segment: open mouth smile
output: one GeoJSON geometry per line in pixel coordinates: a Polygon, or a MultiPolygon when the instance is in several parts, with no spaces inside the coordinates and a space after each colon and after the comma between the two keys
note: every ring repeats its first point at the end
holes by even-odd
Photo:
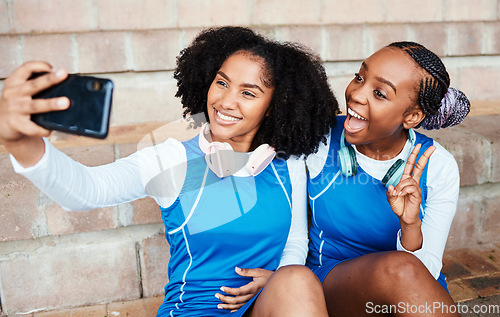
{"type": "Polygon", "coordinates": [[[368,121],[367,120],[367,119],[363,117],[356,112],[350,108],[347,108],[347,111],[349,115],[360,120],[368,121]]]}
{"type": "Polygon", "coordinates": [[[221,113],[221,112],[215,109],[216,114],[218,118],[222,119],[224,121],[233,122],[237,122],[242,120],[242,118],[240,118],[236,117],[221,113]]]}
{"type": "Polygon", "coordinates": [[[368,120],[350,108],[348,106],[347,111],[348,115],[344,124],[344,128],[346,132],[350,134],[355,133],[362,130],[366,127],[368,126],[368,120]]]}

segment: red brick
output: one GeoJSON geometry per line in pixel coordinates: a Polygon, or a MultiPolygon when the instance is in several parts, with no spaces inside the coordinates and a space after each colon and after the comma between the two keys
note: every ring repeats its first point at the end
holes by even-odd
{"type": "Polygon", "coordinates": [[[346,106],[345,105],[345,99],[344,97],[346,88],[350,82],[354,77],[354,73],[356,73],[361,65],[361,63],[355,63],[351,68],[351,73],[346,75],[331,77],[329,79],[330,84],[335,95],[338,101],[340,109],[345,113],[346,106]]]}
{"type": "Polygon", "coordinates": [[[0,184],[6,184],[10,182],[20,183],[29,182],[25,177],[16,173],[15,173],[14,169],[11,164],[10,155],[5,152],[0,154],[0,184]]]}
{"type": "Polygon", "coordinates": [[[387,2],[383,0],[366,1],[362,0],[353,0],[351,1],[323,1],[322,4],[319,22],[323,24],[356,24],[385,22],[387,16],[385,3],[387,2]]]}
{"type": "Polygon", "coordinates": [[[446,249],[453,249],[474,246],[479,241],[481,241],[481,220],[480,216],[483,204],[481,197],[477,197],[476,195],[464,195],[462,194],[459,199],[456,213],[451,226],[447,242],[446,249]]]}
{"type": "Polygon", "coordinates": [[[410,40],[421,44],[439,56],[444,56],[446,51],[446,25],[442,23],[420,23],[416,24],[410,24],[409,26],[410,40]]]}
{"type": "Polygon", "coordinates": [[[444,1],[444,21],[481,21],[496,20],[497,18],[496,14],[497,4],[497,0],[480,0],[476,1],[472,4],[469,0],[456,0],[452,1],[444,1]]]}
{"type": "Polygon", "coordinates": [[[483,53],[490,55],[500,55],[500,40],[498,36],[499,33],[500,35],[500,21],[496,21],[494,22],[484,23],[485,32],[486,38],[486,44],[487,42],[486,51],[483,53]]]}
{"type": "Polygon", "coordinates": [[[464,281],[460,280],[456,280],[448,283],[449,292],[455,303],[462,302],[470,300],[475,299],[479,296],[478,295],[474,289],[467,285],[464,281]]]}
{"type": "Polygon", "coordinates": [[[126,144],[119,144],[118,147],[119,154],[119,158],[123,158],[128,156],[134,153],[138,150],[137,145],[136,143],[128,143],[126,144]]]}
{"type": "Polygon", "coordinates": [[[295,42],[299,43],[308,47],[315,53],[322,56],[323,60],[326,52],[323,47],[323,32],[321,26],[285,26],[279,28],[280,40],[286,41],[295,42]]]}
{"type": "Polygon", "coordinates": [[[142,317],[155,317],[158,309],[163,302],[163,296],[155,296],[157,297],[145,298],[125,302],[121,302],[108,304],[108,316],[119,316],[142,317]]]}
{"type": "Polygon", "coordinates": [[[64,317],[71,316],[71,310],[53,310],[55,311],[42,312],[38,313],[35,313],[31,316],[36,317],[64,317]]]}
{"type": "Polygon", "coordinates": [[[38,208],[38,204],[40,200],[40,191],[23,176],[15,173],[8,154],[0,154],[0,241],[31,239],[34,237],[46,236],[47,232],[43,219],[38,208]]]}
{"type": "MultiPolygon", "coordinates": [[[[431,137],[448,150],[454,157],[458,164],[460,175],[460,182],[461,186],[482,184],[488,181],[490,176],[490,169],[489,165],[490,157],[490,148],[489,143],[482,136],[470,133],[461,129],[460,125],[449,128],[429,131],[425,130],[420,131],[431,137]]],[[[465,122],[470,118],[466,118],[465,122]]]]}
{"type": "Polygon", "coordinates": [[[496,245],[492,244],[485,247],[475,247],[474,250],[476,254],[477,254],[487,262],[495,266],[500,270],[500,248],[495,246],[496,245]]]}
{"type": "Polygon", "coordinates": [[[7,35],[0,35],[0,43],[2,43],[0,46],[0,56],[3,56],[0,60],[0,78],[5,78],[9,76],[13,71],[23,63],[22,50],[21,40],[19,36],[7,35]]]}
{"type": "Polygon", "coordinates": [[[47,231],[37,206],[40,196],[40,191],[24,177],[15,173],[14,172],[7,154],[2,154],[0,157],[0,241],[5,241],[29,239],[46,235],[47,231]]]}
{"type": "Polygon", "coordinates": [[[500,99],[498,88],[496,83],[500,81],[500,67],[492,65],[493,66],[485,66],[467,67],[462,69],[460,75],[465,80],[462,80],[460,89],[466,93],[470,100],[480,99],[481,100],[491,100],[500,99]],[[485,82],[484,78],[489,78],[485,82]]]}
{"type": "Polygon", "coordinates": [[[161,215],[161,211],[157,203],[151,197],[148,197],[135,201],[131,203],[133,207],[134,212],[133,221],[134,224],[142,224],[161,223],[162,221],[161,215]]]}
{"type": "Polygon", "coordinates": [[[443,256],[443,263],[442,272],[446,277],[448,282],[469,277],[473,274],[468,270],[462,265],[455,260],[452,256],[448,254],[446,250],[443,256]]]}
{"type": "Polygon", "coordinates": [[[496,182],[500,182],[500,132],[498,128],[498,123],[500,120],[500,115],[490,115],[486,116],[469,116],[464,122],[460,124],[460,129],[462,129],[474,133],[479,134],[487,139],[491,149],[491,158],[490,162],[491,170],[490,182],[494,183],[496,182]]]}
{"type": "Polygon", "coordinates": [[[193,0],[189,1],[178,1],[178,26],[182,28],[187,27],[204,27],[230,25],[246,25],[250,24],[251,15],[251,3],[247,1],[236,1],[214,0],[210,1],[204,0],[193,0]]]}
{"type": "Polygon", "coordinates": [[[106,72],[121,71],[128,70],[126,51],[126,41],[127,33],[123,32],[94,32],[90,33],[80,33],[75,35],[77,43],[78,65],[78,71],[83,73],[106,72]]]}
{"type": "Polygon", "coordinates": [[[496,197],[487,197],[485,200],[485,207],[483,225],[483,242],[495,242],[500,241],[500,235],[499,237],[500,229],[500,193],[497,193],[496,197]]]}
{"type": "Polygon", "coordinates": [[[181,49],[180,42],[180,31],[176,30],[159,30],[155,31],[132,32],[132,50],[133,54],[134,70],[140,71],[147,70],[173,70],[176,66],[176,57],[179,53],[181,49]]]}
{"type": "Polygon", "coordinates": [[[364,39],[364,30],[365,26],[359,24],[357,25],[337,25],[325,26],[324,29],[328,36],[327,47],[326,60],[330,61],[363,60],[369,56],[369,52],[365,50],[364,39]]]}
{"type": "Polygon", "coordinates": [[[75,0],[71,1],[59,0],[34,0],[30,1],[12,1],[14,19],[13,24],[14,30],[19,33],[46,32],[67,32],[88,30],[96,28],[96,21],[93,15],[94,10],[91,3],[85,0],[75,0]]]}
{"type": "Polygon", "coordinates": [[[472,248],[470,249],[466,249],[448,250],[447,253],[455,260],[462,265],[476,276],[481,275],[491,274],[496,272],[497,268],[488,261],[483,258],[480,253],[476,253],[472,248]]]}
{"type": "Polygon", "coordinates": [[[102,230],[115,228],[114,217],[115,207],[104,208],[87,211],[70,211],[72,212],[64,211],[58,204],[54,203],[49,206],[45,207],[45,213],[47,220],[47,224],[51,235],[60,235],[69,234],[102,230]]]}
{"type": "Polygon", "coordinates": [[[430,0],[410,1],[388,0],[385,5],[387,12],[386,22],[425,22],[442,21],[443,17],[443,0],[430,0]]]}
{"type": "Polygon", "coordinates": [[[456,56],[479,55],[483,53],[483,44],[484,25],[480,22],[471,22],[467,23],[452,23],[448,24],[448,55],[456,56]]]}
{"type": "Polygon", "coordinates": [[[98,1],[95,3],[96,9],[99,13],[98,18],[99,29],[106,30],[156,29],[163,28],[168,28],[175,27],[177,23],[176,6],[176,1],[170,0],[150,0],[146,1],[124,0],[109,0],[105,1],[98,1]]]}
{"type": "Polygon", "coordinates": [[[49,62],[54,68],[63,68],[70,72],[75,72],[72,48],[72,34],[40,34],[38,35],[30,35],[24,36],[24,58],[26,61],[33,60],[41,60],[49,62]]]}
{"type": "Polygon", "coordinates": [[[70,157],[75,160],[87,166],[97,166],[106,164],[114,161],[114,149],[112,144],[104,144],[100,145],[94,145],[81,147],[67,148],[60,149],[70,157]]]}
{"type": "Polygon", "coordinates": [[[12,32],[11,23],[12,23],[11,18],[11,14],[10,6],[11,4],[6,1],[2,1],[1,3],[0,1],[0,34],[8,33],[12,32]]]}
{"type": "Polygon", "coordinates": [[[95,305],[97,306],[92,306],[62,310],[40,313],[35,313],[33,317],[65,317],[69,316],[74,317],[101,317],[106,316],[107,312],[106,305],[95,305]]]}
{"type": "Polygon", "coordinates": [[[141,274],[143,291],[145,298],[163,294],[164,287],[168,281],[168,273],[167,275],[168,262],[170,258],[169,247],[164,234],[158,234],[143,241],[140,248],[141,274]]]}
{"type": "Polygon", "coordinates": [[[200,32],[205,28],[202,27],[198,27],[200,28],[193,28],[185,29],[182,34],[183,34],[181,46],[184,48],[190,45],[190,44],[200,32]]]}
{"type": "Polygon", "coordinates": [[[0,262],[2,293],[2,307],[7,314],[11,312],[28,311],[43,308],[47,310],[69,308],[77,306],[98,304],[108,302],[134,299],[140,296],[135,241],[118,241],[116,242],[96,243],[76,246],[71,243],[67,245],[60,243],[53,247],[39,248],[36,253],[18,253],[0,262]]]}
{"type": "Polygon", "coordinates": [[[299,1],[275,0],[256,0],[253,9],[253,15],[252,24],[268,24],[272,25],[289,24],[316,24],[320,23],[321,9],[321,1],[315,0],[311,0],[306,3],[299,1]]]}
{"type": "Polygon", "coordinates": [[[114,76],[107,76],[114,80],[115,86],[112,115],[112,124],[117,125],[132,124],[146,122],[166,122],[176,120],[182,118],[182,110],[179,99],[174,97],[176,92],[176,82],[172,77],[172,72],[149,72],[151,73],[130,74],[126,74],[114,76]]]}
{"type": "Polygon", "coordinates": [[[463,282],[466,284],[477,292],[480,297],[486,297],[500,294],[500,274],[490,276],[478,277],[466,280],[463,282]]]}
{"type": "Polygon", "coordinates": [[[406,25],[402,24],[383,24],[379,25],[372,25],[368,26],[366,31],[367,35],[365,36],[369,39],[368,43],[368,50],[371,54],[376,51],[394,42],[399,41],[404,41],[408,39],[408,29],[406,25]]]}

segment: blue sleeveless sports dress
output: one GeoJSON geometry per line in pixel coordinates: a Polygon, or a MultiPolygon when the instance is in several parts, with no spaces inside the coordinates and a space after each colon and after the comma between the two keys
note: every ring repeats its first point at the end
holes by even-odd
{"type": "MultiPolygon", "coordinates": [[[[313,270],[322,282],[330,271],[341,262],[371,253],[376,252],[396,250],[397,238],[397,233],[400,229],[399,219],[392,210],[386,198],[386,188],[381,182],[368,174],[358,165],[357,176],[346,177],[340,173],[337,157],[345,116],[337,117],[337,124],[331,132],[331,139],[327,159],[320,173],[314,178],[308,180],[308,189],[309,201],[312,212],[312,224],[310,230],[310,237],[309,252],[306,265],[313,270]]],[[[420,218],[422,219],[427,197],[427,164],[419,182],[422,193],[422,200],[420,212],[420,218]]],[[[417,132],[415,144],[422,143],[419,158],[427,148],[433,144],[433,140],[417,132]]],[[[447,290],[445,278],[442,272],[437,281],[447,290]]]]}
{"type": "Polygon", "coordinates": [[[187,160],[187,172],[183,187],[176,201],[169,208],[160,208],[165,228],[165,234],[170,247],[171,256],[168,267],[169,282],[165,287],[165,299],[156,316],[218,316],[222,315],[241,316],[255,300],[256,296],[243,307],[234,313],[216,307],[220,302],[214,295],[221,292],[220,286],[236,288],[249,283],[252,279],[237,275],[234,270],[236,266],[244,268],[261,268],[269,270],[276,270],[288,237],[291,224],[291,183],[286,161],[276,159],[263,171],[255,177],[241,177],[231,176],[220,179],[208,168],[204,158],[205,154],[200,150],[197,137],[183,143],[186,150],[187,160]]]}

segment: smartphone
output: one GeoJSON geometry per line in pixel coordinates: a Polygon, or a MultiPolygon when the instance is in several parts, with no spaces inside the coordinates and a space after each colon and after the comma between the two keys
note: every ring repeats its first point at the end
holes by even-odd
{"type": "MultiPolygon", "coordinates": [[[[109,128],[113,88],[113,82],[108,79],[89,76],[85,76],[70,74],[66,80],[33,96],[33,98],[47,99],[64,96],[69,98],[70,102],[70,107],[62,111],[55,111],[31,115],[32,121],[49,130],[57,130],[72,134],[80,135],[102,139],[106,138],[109,128]]],[[[30,79],[38,77],[46,73],[37,73],[32,75],[30,79]]]]}

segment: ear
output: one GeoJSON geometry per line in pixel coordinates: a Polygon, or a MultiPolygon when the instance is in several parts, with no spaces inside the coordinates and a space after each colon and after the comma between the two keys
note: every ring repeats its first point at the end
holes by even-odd
{"type": "Polygon", "coordinates": [[[405,129],[408,129],[413,128],[419,124],[425,117],[425,114],[419,106],[418,106],[408,110],[407,111],[403,116],[403,125],[405,129]]]}

